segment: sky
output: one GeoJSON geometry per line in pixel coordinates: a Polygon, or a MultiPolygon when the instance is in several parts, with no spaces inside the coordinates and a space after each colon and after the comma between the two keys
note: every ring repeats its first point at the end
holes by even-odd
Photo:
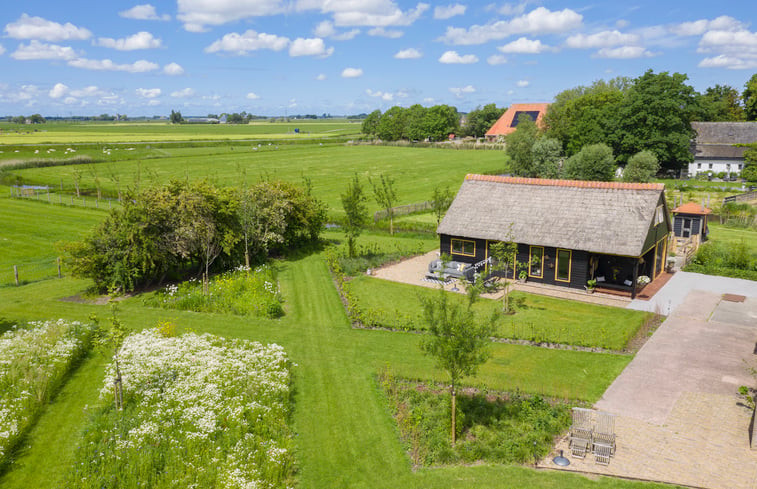
{"type": "Polygon", "coordinates": [[[648,69],[688,74],[690,84],[700,92],[715,84],[728,85],[740,90],[757,69],[757,9],[754,0],[719,1],[679,0],[604,1],[438,2],[387,0],[187,0],[159,1],[5,0],[0,17],[0,116],[40,113],[46,116],[121,114],[132,116],[168,115],[172,109],[189,116],[244,111],[257,115],[330,114],[346,116],[396,106],[450,104],[465,112],[492,102],[503,108],[512,103],[549,102],[562,90],[618,76],[638,77],[648,69]]]}

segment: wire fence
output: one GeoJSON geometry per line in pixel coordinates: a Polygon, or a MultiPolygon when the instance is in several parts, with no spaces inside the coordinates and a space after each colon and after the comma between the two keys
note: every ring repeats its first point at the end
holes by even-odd
{"type": "MultiPolygon", "coordinates": [[[[430,201],[426,201],[426,202],[410,204],[393,207],[393,215],[396,216],[406,215],[431,209],[432,205],[430,201]]],[[[374,222],[387,218],[388,214],[385,209],[374,212],[374,222]]]]}
{"type": "Polygon", "coordinates": [[[100,209],[109,209],[121,206],[121,202],[116,198],[105,198],[96,196],[78,195],[52,191],[49,187],[25,186],[10,186],[10,197],[19,199],[32,200],[53,204],[67,206],[100,209]]]}
{"type": "Polygon", "coordinates": [[[64,275],[64,266],[60,257],[56,258],[46,258],[13,265],[7,265],[0,268],[0,287],[11,286],[18,286],[47,279],[62,278],[64,275]]]}

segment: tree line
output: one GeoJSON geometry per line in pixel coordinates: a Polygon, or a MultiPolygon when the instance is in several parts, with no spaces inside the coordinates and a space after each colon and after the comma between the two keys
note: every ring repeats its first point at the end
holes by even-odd
{"type": "Polygon", "coordinates": [[[206,284],[210,271],[227,269],[240,264],[263,261],[270,254],[300,248],[318,240],[327,218],[326,205],[312,196],[308,181],[303,187],[280,181],[265,181],[246,188],[221,188],[204,181],[190,183],[173,181],[161,187],[126,194],[122,208],[112,210],[108,217],[82,241],[66,245],[67,259],[74,275],[93,279],[97,290],[129,291],[172,279],[181,279],[191,274],[202,275],[206,284]]]}

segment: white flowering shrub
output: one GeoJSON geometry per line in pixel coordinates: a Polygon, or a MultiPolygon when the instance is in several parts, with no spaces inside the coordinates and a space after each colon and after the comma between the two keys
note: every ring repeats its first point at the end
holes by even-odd
{"type": "Polygon", "coordinates": [[[0,466],[7,462],[8,453],[29,428],[76,361],[87,351],[90,345],[93,330],[91,326],[60,319],[56,321],[32,322],[26,327],[20,328],[15,326],[0,336],[0,466]]]}
{"type": "Polygon", "coordinates": [[[193,279],[177,284],[169,285],[144,301],[147,305],[200,312],[218,312],[261,317],[276,318],[283,315],[283,301],[279,289],[274,268],[269,265],[263,265],[253,269],[242,266],[211,279],[209,286],[209,293],[205,295],[201,280],[193,279]]]}
{"type": "Polygon", "coordinates": [[[178,337],[165,337],[155,329],[127,336],[118,355],[123,388],[124,408],[121,412],[112,407],[115,364],[108,365],[100,398],[107,406],[94,416],[77,453],[77,463],[66,487],[87,488],[177,487],[188,488],[284,488],[293,485],[294,462],[292,434],[288,424],[291,412],[289,362],[282,347],[243,340],[227,339],[207,334],[202,335],[188,334],[178,337]]]}

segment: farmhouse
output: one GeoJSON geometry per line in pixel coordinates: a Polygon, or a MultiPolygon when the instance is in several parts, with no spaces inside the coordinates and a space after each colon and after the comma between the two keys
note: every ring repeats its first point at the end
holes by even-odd
{"type": "Polygon", "coordinates": [[[597,288],[619,290],[634,297],[647,277],[652,281],[663,271],[671,225],[662,184],[648,184],[538,179],[468,174],[437,231],[440,236],[440,250],[456,261],[474,263],[489,261],[491,243],[499,241],[509,241],[519,244],[515,267],[507,271],[507,277],[518,278],[524,270],[529,281],[582,289],[591,278],[597,281],[597,288]]]}
{"type": "Polygon", "coordinates": [[[738,174],[743,168],[745,147],[739,147],[734,145],[757,142],[757,122],[691,122],[692,129],[698,134],[692,144],[692,150],[694,157],[694,161],[689,163],[688,170],[689,175],[695,175],[699,173],[710,172],[714,174],[724,172],[728,174],[738,174]]]}
{"type": "Polygon", "coordinates": [[[529,116],[537,125],[541,127],[543,117],[546,112],[549,105],[548,103],[530,103],[528,104],[512,104],[505,112],[492,126],[485,134],[487,141],[493,142],[502,137],[515,131],[519,120],[519,117],[524,114],[529,116]]]}

